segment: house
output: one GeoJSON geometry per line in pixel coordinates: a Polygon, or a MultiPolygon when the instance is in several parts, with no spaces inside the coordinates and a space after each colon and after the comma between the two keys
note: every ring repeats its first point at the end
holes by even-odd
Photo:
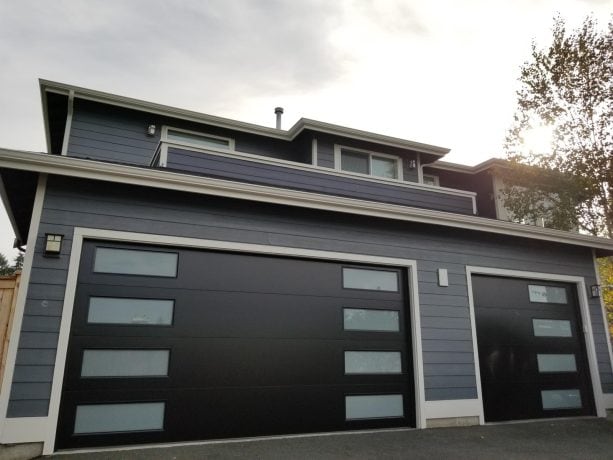
{"type": "Polygon", "coordinates": [[[53,82],[40,81],[48,154],[0,149],[1,192],[19,244],[27,248],[0,402],[0,443],[43,443],[46,455],[61,449],[395,427],[430,427],[567,416],[604,416],[613,405],[612,347],[605,326],[603,305],[590,289],[597,284],[594,257],[613,254],[613,241],[505,221],[498,218],[492,177],[484,170],[443,163],[444,148],[302,118],[288,130],[264,127],[53,82]]]}

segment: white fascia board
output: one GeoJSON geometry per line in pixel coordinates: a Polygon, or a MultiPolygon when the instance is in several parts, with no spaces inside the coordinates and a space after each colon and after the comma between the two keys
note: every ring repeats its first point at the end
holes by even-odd
{"type": "Polygon", "coordinates": [[[194,122],[207,124],[223,128],[256,134],[268,137],[291,141],[306,129],[317,131],[404,149],[408,149],[440,156],[444,155],[449,152],[449,149],[369,132],[302,118],[291,128],[287,131],[215,116],[145,101],[61,83],[40,79],[39,83],[43,97],[45,92],[66,92],[73,91],[76,98],[162,115],[194,122]]]}
{"type": "Polygon", "coordinates": [[[5,149],[0,149],[0,167],[44,173],[180,191],[277,204],[355,214],[486,232],[587,247],[613,252],[613,240],[550,229],[460,214],[409,207],[302,191],[223,180],[133,166],[129,166],[83,159],[5,149]]]}
{"type": "Polygon", "coordinates": [[[506,160],[498,158],[491,158],[473,166],[453,163],[440,160],[430,164],[424,165],[424,167],[469,174],[475,174],[496,166],[504,167],[508,167],[508,163],[506,160]]]}

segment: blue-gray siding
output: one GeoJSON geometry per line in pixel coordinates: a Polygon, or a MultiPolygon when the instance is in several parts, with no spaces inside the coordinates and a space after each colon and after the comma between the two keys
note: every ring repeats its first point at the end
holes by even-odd
{"type": "Polygon", "coordinates": [[[167,168],[179,171],[187,171],[207,176],[308,191],[327,194],[408,206],[425,208],[463,214],[473,214],[472,197],[454,195],[387,184],[339,176],[260,163],[243,159],[172,148],[168,148],[167,168]]]}
{"type": "Polygon", "coordinates": [[[159,116],[138,111],[103,105],[93,102],[76,99],[74,105],[72,124],[67,152],[68,156],[139,165],[149,165],[159,142],[162,125],[232,138],[235,140],[235,149],[241,152],[311,164],[311,151],[310,136],[298,136],[293,142],[246,133],[159,116]],[[152,124],[156,125],[157,129],[154,136],[147,136],[147,127],[152,124]]]}
{"type": "MultiPolygon", "coordinates": [[[[455,229],[286,207],[211,197],[207,198],[182,193],[54,177],[50,177],[36,246],[8,412],[9,417],[47,415],[51,379],[74,226],[128,231],[198,238],[405,258],[417,260],[420,299],[426,400],[476,398],[476,386],[470,328],[465,267],[470,265],[584,276],[588,285],[596,283],[589,249],[455,229]],[[46,258],[41,255],[45,232],[61,232],[66,238],[60,258],[46,258]],[[437,268],[448,268],[450,287],[438,287],[437,268]]],[[[591,299],[590,306],[603,390],[613,394],[613,376],[606,346],[606,336],[598,299],[591,299]]]]}

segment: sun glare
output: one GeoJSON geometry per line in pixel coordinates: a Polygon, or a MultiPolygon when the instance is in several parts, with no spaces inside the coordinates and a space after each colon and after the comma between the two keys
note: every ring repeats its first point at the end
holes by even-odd
{"type": "Polygon", "coordinates": [[[553,126],[541,126],[543,125],[531,128],[524,133],[523,138],[523,145],[526,153],[531,152],[537,154],[541,154],[550,152],[553,138],[553,126]]]}

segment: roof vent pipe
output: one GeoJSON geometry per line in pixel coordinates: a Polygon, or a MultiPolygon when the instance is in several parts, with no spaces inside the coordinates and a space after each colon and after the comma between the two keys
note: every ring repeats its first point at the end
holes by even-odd
{"type": "Polygon", "coordinates": [[[277,107],[275,108],[276,120],[276,129],[281,129],[281,122],[282,114],[284,113],[284,109],[281,107],[277,107]]]}

